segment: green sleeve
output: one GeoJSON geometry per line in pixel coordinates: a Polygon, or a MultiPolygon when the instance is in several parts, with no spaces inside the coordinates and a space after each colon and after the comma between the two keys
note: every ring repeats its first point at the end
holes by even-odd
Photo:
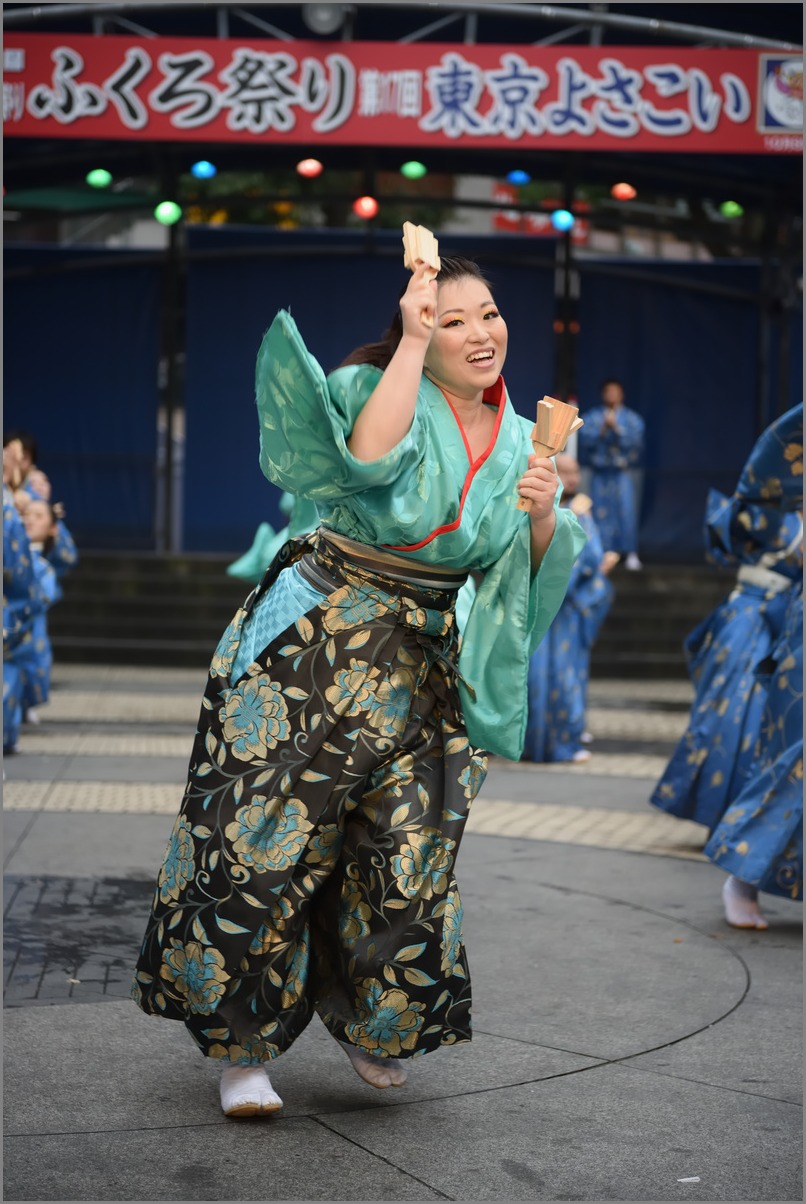
{"type": "Polygon", "coordinates": [[[369,364],[340,368],[326,377],[317,361],[310,355],[290,314],[280,311],[265,334],[258,356],[256,372],[256,397],[260,427],[260,466],[265,476],[279,487],[316,502],[343,498],[375,486],[389,486],[421,460],[423,442],[416,413],[410,430],[395,448],[374,461],[362,461],[351,455],[346,442],[361,411],[383,373],[369,364]]]}
{"type": "Polygon", "coordinates": [[[514,761],[521,759],[528,714],[528,672],[530,658],[549,628],[563,600],[573,564],[587,539],[576,517],[565,507],[554,506],[558,525],[536,575],[531,574],[530,522],[522,522],[502,556],[486,571],[464,628],[459,664],[462,680],[459,687],[470,744],[514,761]]]}

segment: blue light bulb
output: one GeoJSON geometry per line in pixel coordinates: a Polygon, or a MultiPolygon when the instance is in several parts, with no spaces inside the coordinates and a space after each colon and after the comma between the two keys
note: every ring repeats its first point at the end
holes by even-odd
{"type": "Polygon", "coordinates": [[[575,225],[575,219],[572,213],[565,209],[558,209],[552,214],[551,221],[555,229],[562,232],[570,230],[575,225]]]}
{"type": "Polygon", "coordinates": [[[531,179],[530,175],[526,172],[518,169],[509,172],[506,177],[507,182],[514,185],[524,185],[529,183],[531,179]]]}
{"type": "Polygon", "coordinates": [[[198,179],[209,179],[213,177],[217,174],[217,169],[211,162],[204,160],[195,162],[191,167],[191,174],[198,179]]]}

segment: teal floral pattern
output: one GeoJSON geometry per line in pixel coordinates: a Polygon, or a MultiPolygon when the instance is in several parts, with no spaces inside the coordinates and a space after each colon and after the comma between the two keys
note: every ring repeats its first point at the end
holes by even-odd
{"type": "Polygon", "coordinates": [[[244,1066],[268,1061],[287,1049],[317,1012],[333,1036],[379,1056],[409,1057],[470,1039],[470,984],[461,932],[462,909],[453,864],[472,800],[483,782],[486,758],[468,742],[456,688],[454,595],[404,586],[344,563],[328,544],[299,541],[287,544],[222,639],[214,658],[202,704],[184,798],[163,862],[135,974],[132,996],[144,1012],[183,1021],[204,1055],[244,1066]],[[313,557],[333,581],[333,592],[269,643],[235,687],[229,676],[244,619],[281,570],[303,556],[313,557]]]}
{"type": "Polygon", "coordinates": [[[244,680],[239,687],[225,692],[225,704],[219,716],[223,722],[223,736],[234,756],[242,760],[266,757],[269,749],[275,748],[279,742],[288,738],[289,730],[287,705],[277,685],[265,673],[244,680]]]}
{"type": "Polygon", "coordinates": [[[220,951],[193,941],[183,946],[179,940],[171,939],[169,948],[164,952],[160,975],[165,981],[166,995],[186,1000],[192,1013],[210,1014],[214,1010],[224,991],[224,985],[230,976],[224,969],[224,960],[220,951]]]}
{"type": "Polygon", "coordinates": [[[296,861],[305,845],[306,835],[314,828],[307,818],[307,808],[300,800],[269,798],[258,795],[237,811],[235,821],[225,829],[225,835],[242,865],[253,867],[257,872],[286,869],[296,861]]]}
{"type": "Polygon", "coordinates": [[[385,989],[377,979],[365,979],[358,984],[358,997],[357,1010],[359,1018],[349,1029],[350,1040],[368,1053],[377,1056],[400,1057],[404,1052],[415,1049],[418,1034],[423,1024],[423,1005],[412,1001],[407,993],[398,989],[385,989]]]}
{"type": "Polygon", "coordinates": [[[158,885],[159,896],[162,903],[167,903],[171,900],[177,900],[193,876],[195,867],[194,858],[194,845],[189,822],[184,815],[179,815],[176,820],[164,861],[159,874],[158,885]]]}
{"type": "Polygon", "coordinates": [[[436,829],[425,829],[421,832],[410,834],[410,842],[403,845],[400,854],[392,858],[392,867],[400,894],[410,898],[420,895],[429,899],[435,894],[445,893],[448,883],[448,877],[453,861],[451,854],[454,847],[454,841],[446,841],[441,832],[436,829]]]}

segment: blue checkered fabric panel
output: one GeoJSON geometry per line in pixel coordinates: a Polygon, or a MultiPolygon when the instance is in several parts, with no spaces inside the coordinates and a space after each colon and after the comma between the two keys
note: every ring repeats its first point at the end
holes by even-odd
{"type": "Polygon", "coordinates": [[[254,607],[242,630],[240,642],[231,673],[231,681],[235,682],[268,644],[286,628],[309,610],[325,596],[323,592],[307,582],[298,571],[298,566],[294,565],[283,570],[273,585],[254,607]]]}

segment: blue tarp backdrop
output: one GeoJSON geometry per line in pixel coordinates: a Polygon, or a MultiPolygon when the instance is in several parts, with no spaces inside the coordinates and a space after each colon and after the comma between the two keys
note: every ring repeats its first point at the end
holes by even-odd
{"type": "Polygon", "coordinates": [[[138,263],[138,255],[120,252],[118,264],[93,268],[93,262],[110,255],[107,251],[48,248],[10,244],[4,249],[5,287],[4,324],[4,430],[19,427],[31,432],[39,443],[39,463],[51,479],[54,499],[64,502],[68,525],[83,548],[153,548],[154,542],[155,469],[158,387],[160,266],[138,263]],[[83,265],[76,270],[59,270],[68,262],[83,265]],[[16,276],[16,270],[33,269],[34,275],[16,276]]]}
{"type": "Polygon", "coordinates": [[[612,375],[624,383],[626,404],[641,414],[646,421],[646,450],[640,543],[643,553],[657,559],[702,558],[702,516],[709,487],[730,493],[755,438],[757,418],[756,390],[759,348],[759,309],[752,297],[760,290],[760,270],[757,264],[736,263],[630,265],[626,279],[609,273],[626,265],[598,261],[581,265],[579,346],[577,364],[579,401],[583,418],[585,407],[599,402],[601,380],[612,375]],[[692,289],[692,285],[734,290],[734,297],[692,289]]]}
{"type": "MultiPolygon", "coordinates": [[[[258,467],[258,426],[254,401],[254,364],[262,336],[279,308],[289,308],[309,348],[327,372],[356,345],[381,337],[406,280],[397,231],[358,231],[284,232],[255,229],[189,227],[186,291],[185,440],[182,539],[186,550],[239,553],[247,548],[260,521],[280,527],[279,492],[264,479],[258,467]]],[[[111,253],[13,244],[6,248],[5,427],[23,426],[39,437],[41,465],[54,481],[54,496],[66,502],[69,525],[84,548],[154,548],[161,263],[121,251],[114,266],[92,266],[111,253]]],[[[761,268],[754,262],[684,263],[581,260],[576,392],[582,412],[598,402],[600,380],[609,375],[624,380],[627,402],[647,420],[647,458],[640,548],[647,561],[701,562],[703,505],[710,485],[730,491],[757,434],[761,268]]],[[[553,241],[508,237],[444,239],[444,250],[473,254],[488,273],[510,333],[505,379],[517,410],[532,419],[537,399],[555,388],[554,283],[553,241]]],[[[803,399],[801,311],[790,314],[789,406],[803,399]]],[[[768,372],[771,420],[777,413],[779,322],[773,323],[768,372]]]]}

